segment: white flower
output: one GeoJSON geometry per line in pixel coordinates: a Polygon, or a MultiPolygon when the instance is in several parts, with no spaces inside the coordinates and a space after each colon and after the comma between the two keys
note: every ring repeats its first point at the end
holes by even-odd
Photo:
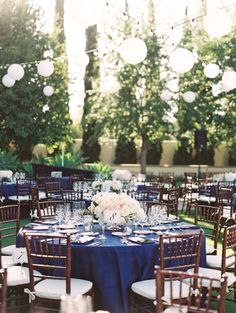
{"type": "Polygon", "coordinates": [[[111,184],[111,188],[115,191],[117,191],[121,190],[122,186],[122,183],[118,180],[113,180],[111,184]]]}
{"type": "Polygon", "coordinates": [[[132,178],[132,174],[127,170],[120,170],[119,169],[115,170],[112,174],[112,178],[118,180],[130,180],[132,178]]]}
{"type": "Polygon", "coordinates": [[[120,223],[124,223],[125,217],[130,217],[135,215],[139,218],[144,218],[145,214],[144,210],[140,206],[139,202],[131,197],[124,193],[119,194],[111,192],[102,192],[104,193],[99,193],[92,198],[93,203],[91,206],[91,210],[98,218],[103,211],[106,218],[107,218],[108,222],[112,222],[111,218],[115,213],[116,218],[113,220],[120,223]]]}
{"type": "Polygon", "coordinates": [[[92,184],[92,189],[95,190],[100,189],[102,184],[102,182],[100,181],[93,181],[92,184]]]}

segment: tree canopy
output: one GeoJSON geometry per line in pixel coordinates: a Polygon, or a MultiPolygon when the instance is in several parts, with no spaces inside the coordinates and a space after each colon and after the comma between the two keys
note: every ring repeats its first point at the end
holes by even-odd
{"type": "Polygon", "coordinates": [[[41,25],[41,11],[34,7],[26,0],[0,0],[0,40],[1,44],[0,55],[1,64],[0,69],[1,78],[6,74],[8,65],[15,63],[23,64],[25,73],[23,78],[15,83],[12,88],[8,88],[1,84],[0,87],[0,147],[5,148],[14,147],[19,154],[21,159],[30,159],[33,146],[39,143],[51,145],[68,140],[68,136],[71,122],[69,115],[67,85],[67,65],[64,59],[55,59],[65,54],[64,45],[59,43],[58,38],[59,30],[57,29],[53,35],[44,34],[40,29],[41,25]],[[49,53],[49,57],[54,59],[54,71],[53,75],[47,78],[38,75],[37,70],[37,62],[45,59],[45,53],[49,53]],[[54,89],[54,94],[47,98],[43,93],[43,87],[50,84],[54,89]]]}

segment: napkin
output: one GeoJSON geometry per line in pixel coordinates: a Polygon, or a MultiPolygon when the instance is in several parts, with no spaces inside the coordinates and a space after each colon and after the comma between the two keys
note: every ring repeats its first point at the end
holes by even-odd
{"type": "Polygon", "coordinates": [[[133,237],[129,237],[128,240],[129,240],[136,243],[141,244],[149,243],[153,243],[153,240],[137,236],[133,237]]]}

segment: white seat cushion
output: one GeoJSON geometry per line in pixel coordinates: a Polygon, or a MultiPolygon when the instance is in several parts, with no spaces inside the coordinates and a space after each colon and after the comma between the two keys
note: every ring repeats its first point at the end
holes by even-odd
{"type": "MultiPolygon", "coordinates": [[[[27,284],[29,284],[30,281],[29,276],[29,269],[26,267],[16,266],[12,266],[7,269],[7,285],[10,286],[17,286],[27,284]]],[[[35,278],[35,281],[39,281],[41,279],[39,278],[35,278]]],[[[41,274],[37,271],[34,271],[34,273],[41,274]]]]}
{"type": "Polygon", "coordinates": [[[13,252],[16,247],[15,245],[10,245],[5,247],[4,247],[1,249],[1,253],[5,255],[13,255],[13,252]]]}
{"type": "Polygon", "coordinates": [[[15,201],[29,201],[30,200],[30,196],[28,195],[22,196],[18,196],[18,197],[15,195],[11,196],[9,196],[8,199],[15,201]]]}
{"type": "MultiPolygon", "coordinates": [[[[66,295],[66,282],[67,281],[63,280],[44,279],[35,285],[35,295],[39,297],[49,299],[60,300],[62,295],[66,295]]],[[[92,287],[93,286],[92,282],[85,280],[72,278],[71,281],[71,295],[74,296],[82,295],[88,292],[92,287]]]]}
{"type": "Polygon", "coordinates": [[[1,256],[2,267],[7,267],[7,268],[11,266],[16,265],[16,263],[13,258],[12,256],[1,256]]]}
{"type": "Polygon", "coordinates": [[[215,251],[214,247],[210,245],[206,245],[206,254],[211,254],[215,251]]]}
{"type": "MultiPolygon", "coordinates": [[[[131,288],[133,292],[151,300],[155,300],[156,298],[156,283],[155,279],[151,279],[153,280],[147,280],[136,282],[131,285],[131,288]]],[[[172,299],[179,299],[180,295],[180,282],[177,280],[172,282],[172,290],[173,294],[172,295],[172,299]]],[[[168,301],[170,298],[170,282],[166,280],[165,285],[165,291],[164,295],[163,300],[168,301]]],[[[181,294],[183,298],[184,298],[188,297],[189,293],[189,288],[186,283],[186,285],[182,283],[182,289],[181,294]]]]}
{"type": "MultiPolygon", "coordinates": [[[[221,269],[221,261],[222,257],[219,255],[208,255],[207,258],[207,266],[211,268],[217,268],[221,269]]],[[[234,266],[233,263],[234,265],[234,260],[235,260],[234,256],[233,256],[226,259],[226,267],[232,268],[234,266]]]]}
{"type": "MultiPolygon", "coordinates": [[[[212,269],[208,268],[204,268],[200,267],[199,270],[199,275],[200,275],[213,278],[218,279],[220,280],[222,275],[220,270],[212,269]]],[[[226,272],[225,274],[227,277],[227,286],[231,286],[235,281],[236,283],[236,275],[235,277],[233,273],[226,272]]],[[[202,283],[204,287],[209,287],[209,285],[210,281],[204,279],[202,283]]],[[[216,282],[213,282],[212,287],[215,288],[221,288],[220,283],[216,282]]],[[[191,269],[187,271],[193,274],[193,269],[191,269]]]]}
{"type": "Polygon", "coordinates": [[[39,195],[39,200],[46,198],[46,193],[42,191],[40,191],[38,197],[39,195]]]}

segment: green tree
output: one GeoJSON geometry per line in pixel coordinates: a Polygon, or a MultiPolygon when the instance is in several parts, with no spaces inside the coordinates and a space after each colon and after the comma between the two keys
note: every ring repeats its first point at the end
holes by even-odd
{"type": "MultiPolygon", "coordinates": [[[[95,162],[99,160],[100,146],[98,140],[99,133],[96,132],[96,116],[91,116],[91,112],[98,98],[98,88],[99,72],[99,68],[98,59],[94,53],[89,53],[90,61],[86,68],[85,79],[85,89],[86,95],[84,103],[84,108],[82,120],[83,136],[83,140],[81,148],[85,157],[87,158],[87,162],[95,162]]],[[[86,51],[93,50],[97,48],[97,26],[89,26],[86,31],[86,39],[87,37],[86,46],[86,51]]]]}
{"type": "MultiPolygon", "coordinates": [[[[161,51],[161,44],[154,31],[155,27],[155,22],[153,2],[150,0],[148,4],[148,12],[149,10],[148,22],[137,31],[134,30],[130,20],[125,22],[123,30],[126,37],[135,36],[145,41],[148,50],[146,59],[142,62],[136,65],[126,64],[120,59],[117,61],[119,69],[117,75],[117,79],[119,83],[119,91],[107,99],[100,101],[100,106],[95,107],[98,118],[97,124],[103,132],[107,131],[118,136],[122,135],[130,141],[133,140],[141,142],[141,154],[140,161],[142,174],[146,172],[148,145],[154,141],[161,141],[167,134],[170,130],[170,123],[168,119],[168,113],[171,107],[161,99],[161,93],[164,85],[164,81],[160,79],[161,68],[164,57],[161,51]]],[[[126,1],[126,11],[128,15],[128,6],[126,1]]]]}
{"type": "MultiPolygon", "coordinates": [[[[230,34],[219,39],[210,38],[204,30],[201,21],[193,28],[188,22],[185,27],[183,39],[180,45],[196,52],[198,56],[198,60],[190,71],[179,76],[179,83],[180,89],[178,105],[178,111],[176,115],[178,123],[178,133],[177,137],[180,143],[180,146],[191,154],[189,147],[194,148],[194,131],[197,129],[203,129],[207,130],[207,149],[201,152],[201,163],[213,164],[213,148],[218,146],[222,141],[233,142],[235,137],[235,94],[234,90],[228,93],[222,92],[217,95],[213,95],[212,90],[213,84],[219,83],[222,77],[222,73],[213,79],[207,78],[203,73],[205,64],[216,63],[220,65],[222,71],[227,68],[236,69],[236,63],[233,56],[236,42],[235,37],[235,30],[230,34]],[[195,92],[196,98],[193,103],[189,103],[185,102],[182,96],[184,92],[190,90],[195,92]]],[[[196,157],[191,160],[192,163],[197,163],[196,157]]]]}
{"type": "Polygon", "coordinates": [[[32,150],[35,144],[42,143],[48,145],[54,145],[58,142],[69,140],[69,131],[71,122],[69,118],[67,84],[67,65],[63,58],[61,59],[65,52],[64,46],[58,42],[58,34],[61,32],[57,29],[53,35],[49,35],[41,32],[41,14],[40,10],[32,6],[28,0],[0,0],[0,40],[1,44],[0,55],[1,64],[0,73],[1,77],[6,74],[7,66],[14,63],[20,63],[24,65],[25,75],[20,81],[16,81],[14,86],[10,89],[0,84],[0,148],[9,148],[9,145],[13,146],[19,155],[21,160],[30,159],[32,150]],[[37,62],[44,59],[44,52],[51,54],[54,61],[54,74],[47,78],[37,74],[37,62]],[[45,85],[51,85],[54,89],[54,94],[47,98],[43,93],[43,89],[45,85]]]}

